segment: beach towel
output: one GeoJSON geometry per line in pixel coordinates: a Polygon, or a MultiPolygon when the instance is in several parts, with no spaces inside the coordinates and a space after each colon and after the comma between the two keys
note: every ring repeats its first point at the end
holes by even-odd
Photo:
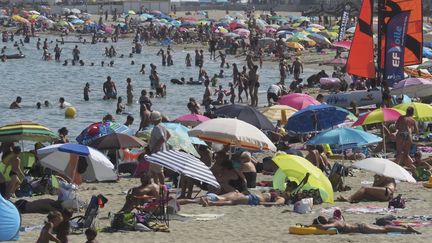
{"type": "MultiPolygon", "coordinates": [[[[383,215],[385,214],[396,213],[404,209],[396,208],[391,208],[391,209],[386,207],[371,205],[367,205],[365,206],[358,206],[354,207],[342,208],[340,209],[342,212],[354,214],[378,214],[383,215]]],[[[334,211],[338,208],[336,207],[328,207],[330,208],[325,208],[321,209],[321,213],[329,215],[333,215],[334,211]]]]}
{"type": "Polygon", "coordinates": [[[170,220],[175,220],[182,221],[182,222],[191,220],[200,221],[209,221],[218,219],[224,216],[224,214],[195,214],[177,213],[179,214],[170,215],[170,220]]]}

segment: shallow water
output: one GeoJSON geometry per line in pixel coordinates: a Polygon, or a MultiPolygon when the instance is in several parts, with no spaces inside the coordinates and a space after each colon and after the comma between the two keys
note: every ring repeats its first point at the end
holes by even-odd
{"type": "MultiPolygon", "coordinates": [[[[26,59],[9,60],[5,63],[0,63],[0,81],[2,89],[0,93],[0,125],[21,121],[36,121],[55,131],[64,125],[69,128],[71,141],[89,124],[100,120],[107,113],[115,114],[116,100],[103,101],[102,85],[108,75],[116,82],[118,93],[126,103],[126,78],[131,77],[134,90],[134,104],[127,107],[126,112],[130,113],[136,118],[132,128],[136,130],[139,124],[139,107],[137,103],[142,89],[150,90],[150,82],[148,77],[151,63],[155,63],[162,82],[167,83],[167,97],[153,99],[153,109],[161,111],[172,119],[184,114],[188,113],[187,104],[189,97],[194,97],[201,102],[204,86],[173,85],[169,82],[170,78],[193,77],[196,81],[198,74],[198,67],[186,67],[184,61],[187,51],[193,56],[193,49],[185,50],[179,47],[174,47],[173,59],[174,66],[164,68],[161,64],[161,58],[155,55],[160,47],[144,46],[142,54],[136,54],[131,58],[127,57],[131,49],[131,39],[122,40],[114,44],[118,54],[124,54],[125,58],[116,58],[110,59],[103,56],[105,46],[109,47],[111,43],[106,43],[79,45],[81,59],[85,61],[85,66],[71,66],[72,50],[76,44],[58,45],[63,49],[60,63],[53,61],[41,61],[42,51],[36,49],[36,39],[31,39],[30,43],[21,48],[22,52],[26,55],[26,59]],[[58,108],[58,97],[63,97],[77,109],[77,115],[75,119],[64,119],[64,111],[58,108]],[[8,109],[10,103],[14,101],[17,95],[23,98],[22,109],[14,110],[8,109]],[[86,82],[91,84],[90,102],[83,101],[83,89],[86,82]],[[38,101],[42,103],[47,100],[51,103],[51,107],[37,110],[35,105],[38,101]],[[100,63],[104,60],[106,64],[114,60],[114,67],[101,67],[100,63]],[[146,64],[146,75],[138,73],[142,64],[146,64]],[[64,59],[69,59],[69,66],[61,65],[64,59]],[[131,65],[131,60],[135,60],[135,65],[131,65]],[[95,62],[95,66],[90,66],[91,62],[95,62]]],[[[278,63],[265,63],[263,68],[259,70],[261,86],[259,92],[264,95],[269,85],[279,80],[278,63]]],[[[220,60],[210,61],[206,52],[205,68],[210,76],[219,72],[220,60]]],[[[218,80],[226,89],[231,81],[232,69],[225,69],[226,78],[218,80]]],[[[227,63],[237,63],[240,69],[245,62],[244,58],[238,59],[232,56],[227,56],[227,63]]],[[[6,54],[17,54],[12,42],[8,42],[6,54]]],[[[317,71],[305,68],[303,78],[307,77],[317,71]]],[[[126,115],[116,115],[115,119],[119,122],[124,123],[126,115]]],[[[265,96],[260,94],[259,104],[266,104],[265,96]]],[[[49,44],[49,51],[53,50],[56,42],[49,44]]],[[[48,40],[55,40],[56,37],[52,36],[48,40]]],[[[76,40],[76,37],[70,37],[69,40],[76,40]]]]}

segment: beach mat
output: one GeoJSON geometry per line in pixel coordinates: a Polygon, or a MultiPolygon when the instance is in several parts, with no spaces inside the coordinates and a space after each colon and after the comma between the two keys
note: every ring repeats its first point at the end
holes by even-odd
{"type": "Polygon", "coordinates": [[[224,216],[224,214],[192,214],[180,213],[176,213],[178,214],[170,215],[170,220],[176,220],[184,222],[187,221],[191,220],[200,221],[210,221],[218,219],[224,216]]]}

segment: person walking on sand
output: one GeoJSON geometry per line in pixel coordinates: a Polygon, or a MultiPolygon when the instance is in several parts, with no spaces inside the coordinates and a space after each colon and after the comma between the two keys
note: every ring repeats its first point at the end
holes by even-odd
{"type": "Polygon", "coordinates": [[[408,107],[406,111],[406,116],[400,116],[396,123],[397,132],[396,137],[396,144],[397,150],[395,163],[404,165],[402,166],[412,167],[413,161],[409,154],[411,149],[411,146],[413,142],[413,134],[418,134],[418,128],[416,122],[413,117],[414,113],[414,107],[408,107]]]}

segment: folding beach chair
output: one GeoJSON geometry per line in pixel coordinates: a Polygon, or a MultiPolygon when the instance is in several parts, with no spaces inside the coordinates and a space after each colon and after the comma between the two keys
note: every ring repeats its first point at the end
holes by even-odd
{"type": "Polygon", "coordinates": [[[103,207],[104,204],[108,201],[103,195],[99,194],[98,196],[92,196],[84,215],[82,216],[77,216],[70,219],[70,222],[71,228],[73,232],[82,231],[87,228],[94,228],[95,226],[95,222],[99,212],[99,207],[103,207]]]}
{"type": "Polygon", "coordinates": [[[169,196],[169,190],[165,186],[161,186],[160,194],[158,199],[153,200],[152,202],[148,202],[143,205],[136,208],[141,214],[144,218],[143,220],[147,222],[153,222],[165,225],[169,228],[169,209],[168,204],[173,198],[169,196]]]}

